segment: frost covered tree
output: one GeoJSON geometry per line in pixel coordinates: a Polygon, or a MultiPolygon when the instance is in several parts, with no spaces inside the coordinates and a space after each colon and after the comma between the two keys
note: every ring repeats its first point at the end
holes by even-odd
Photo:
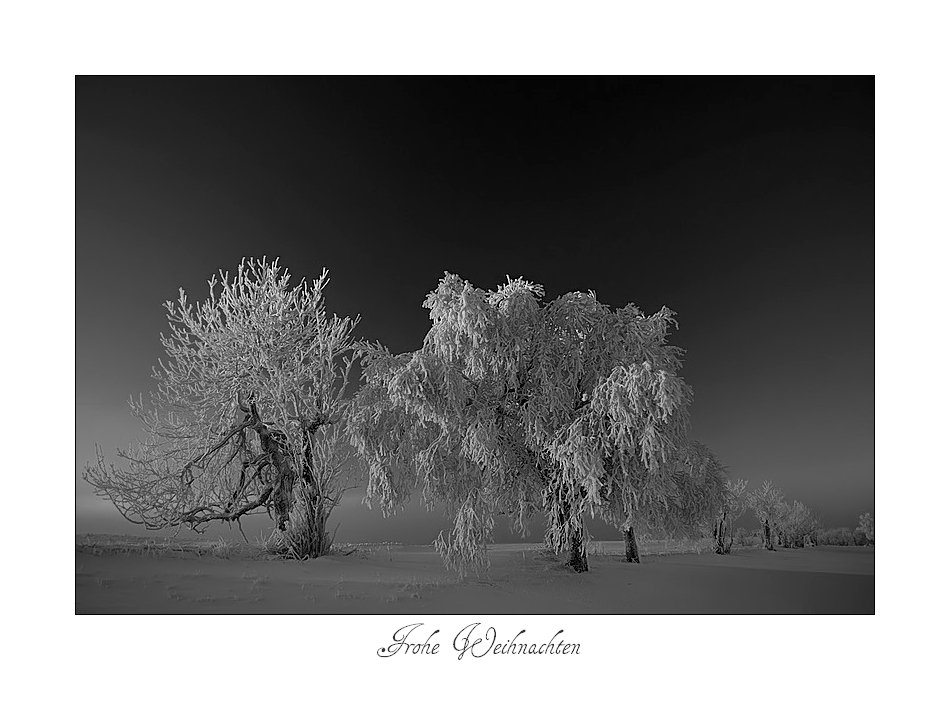
{"type": "Polygon", "coordinates": [[[745,494],[748,482],[739,478],[733,481],[725,481],[723,501],[718,514],[714,530],[715,550],[717,554],[730,554],[734,538],[735,524],[745,511],[747,507],[745,494]]]}
{"type": "Polygon", "coordinates": [[[774,542],[780,547],[789,547],[786,538],[786,529],[788,525],[791,508],[787,502],[783,500],[778,505],[775,511],[773,520],[771,524],[771,532],[774,542]]]}
{"type": "Polygon", "coordinates": [[[780,545],[787,548],[804,547],[808,537],[815,539],[820,528],[820,519],[814,511],[803,503],[797,500],[790,505],[784,502],[780,504],[775,519],[775,529],[780,545]]]}
{"type": "Polygon", "coordinates": [[[233,277],[223,271],[209,281],[209,298],[192,305],[181,289],[178,301],[165,303],[170,332],[160,339],[166,356],[152,372],[158,388],[146,399],[130,400],[133,415],[143,426],[144,436],[118,455],[123,467],[108,462],[97,444],[97,462],[86,467],[83,475],[99,495],[109,498],[125,518],[151,529],[188,526],[200,531],[213,521],[238,522],[248,514],[266,512],[273,517],[281,545],[297,557],[325,555],[331,544],[326,521],[343,494],[343,470],[353,454],[342,427],[346,402],[344,396],[355,354],[352,332],[357,320],[328,315],[323,301],[328,274],[292,285],[290,274],[275,261],[243,260],[233,277]]]}
{"type": "Polygon", "coordinates": [[[775,550],[773,534],[784,503],[784,494],[769,481],[765,481],[758,489],[748,494],[748,505],[760,523],[762,528],[763,546],[768,550],[775,550]]]}
{"type": "Polygon", "coordinates": [[[658,491],[649,496],[625,499],[625,493],[636,493],[636,484],[620,483],[607,494],[608,501],[601,504],[597,509],[602,518],[622,529],[625,542],[625,561],[639,562],[639,537],[696,538],[708,534],[726,500],[726,470],[712,451],[700,442],[690,441],[683,444],[673,462],[667,463],[653,479],[652,484],[658,491]]]}
{"type": "Polygon", "coordinates": [[[438,537],[437,546],[450,567],[484,566],[496,514],[506,514],[515,529],[524,532],[529,518],[540,513],[546,523],[546,544],[556,552],[568,551],[573,569],[587,571],[585,516],[600,512],[621,524],[642,508],[653,507],[671,494],[670,469],[685,441],[690,389],[678,375],[682,351],[666,342],[676,322],[669,308],[648,316],[632,305],[612,311],[591,293],[572,292],[544,304],[542,286],[521,279],[511,280],[494,291],[485,291],[448,272],[424,303],[433,323],[419,351],[394,356],[381,346],[366,349],[363,361],[364,384],[353,403],[348,425],[352,442],[369,466],[368,501],[376,500],[387,514],[404,504],[417,489],[427,506],[444,503],[455,520],[452,529],[438,537]]]}
{"type": "Polygon", "coordinates": [[[870,544],[874,544],[874,518],[870,512],[862,514],[859,518],[858,530],[862,531],[867,540],[870,544]]]}

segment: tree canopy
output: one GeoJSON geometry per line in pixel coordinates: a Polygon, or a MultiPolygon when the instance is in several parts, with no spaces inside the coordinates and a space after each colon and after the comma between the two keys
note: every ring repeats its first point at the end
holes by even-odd
{"type": "Polygon", "coordinates": [[[618,517],[615,524],[632,526],[641,533],[666,537],[693,537],[707,533],[712,528],[716,518],[727,503],[727,471],[717,456],[705,445],[691,439],[684,444],[670,472],[666,474],[666,492],[649,503],[642,503],[622,520],[618,517]]]}
{"type": "Polygon", "coordinates": [[[620,526],[677,498],[674,471],[683,462],[691,389],[679,375],[682,351],[667,341],[676,321],[668,307],[648,316],[632,304],[615,310],[599,302],[593,292],[571,292],[545,304],[543,286],[518,278],[487,292],[449,272],[424,302],[433,323],[419,351],[394,355],[380,345],[364,347],[363,385],[349,411],[349,436],[369,467],[368,499],[378,501],[384,512],[393,512],[418,490],[426,505],[446,504],[455,523],[436,543],[448,562],[457,567],[484,565],[496,513],[508,514],[514,527],[523,531],[529,518],[538,512],[545,519],[547,544],[553,549],[580,552],[585,538],[584,514],[599,514],[620,526]]]}

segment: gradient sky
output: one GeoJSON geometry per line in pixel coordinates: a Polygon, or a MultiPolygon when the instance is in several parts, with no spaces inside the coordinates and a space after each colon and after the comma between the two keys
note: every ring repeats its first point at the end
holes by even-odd
{"type": "MultiPolygon", "coordinates": [[[[681,327],[672,340],[687,350],[683,374],[694,390],[692,432],[752,487],[767,479],[819,511],[827,526],[855,525],[859,513],[874,510],[874,80],[866,77],[785,79],[574,78],[570,79],[77,78],[76,90],[77,532],[140,532],[81,481],[81,468],[94,457],[94,442],[111,452],[136,435],[126,398],[151,389],[150,370],[160,355],[159,334],[167,327],[162,304],[182,287],[197,300],[218,268],[233,270],[244,256],[278,256],[296,278],[329,269],[328,307],[337,314],[363,315],[358,333],[400,352],[418,348],[430,324],[421,302],[447,269],[487,289],[519,275],[545,285],[548,300],[570,290],[595,289],[599,300],[618,307],[632,301],[648,313],[667,305],[677,312],[681,327]]],[[[332,516],[341,540],[430,542],[446,519],[414,508],[389,521],[360,506],[357,491],[332,516]]],[[[594,536],[613,538],[608,529],[594,525],[594,536]]]]}

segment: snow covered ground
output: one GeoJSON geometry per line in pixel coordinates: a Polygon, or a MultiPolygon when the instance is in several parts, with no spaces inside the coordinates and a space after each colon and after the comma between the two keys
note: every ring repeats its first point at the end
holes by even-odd
{"type": "Polygon", "coordinates": [[[623,543],[592,542],[589,573],[577,574],[535,544],[492,546],[490,570],[464,579],[446,569],[432,547],[389,545],[350,546],[351,553],[304,561],[268,559],[249,546],[198,544],[168,545],[135,538],[79,536],[76,549],[76,613],[287,613],[456,614],[801,613],[874,613],[874,547],[824,547],[774,551],[742,548],[724,557],[708,552],[675,552],[659,543],[645,545],[641,565],[622,562],[623,543]]]}

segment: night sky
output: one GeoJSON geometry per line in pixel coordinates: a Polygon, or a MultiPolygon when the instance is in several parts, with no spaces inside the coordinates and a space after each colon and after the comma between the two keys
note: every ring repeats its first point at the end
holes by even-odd
{"type": "MultiPolygon", "coordinates": [[[[152,388],[151,368],[160,356],[159,334],[167,328],[162,303],[183,288],[197,301],[218,268],[234,270],[243,256],[278,256],[296,278],[330,270],[329,310],[363,317],[357,333],[400,352],[419,348],[430,323],[421,302],[448,269],[486,289],[519,275],[544,285],[549,300],[569,290],[595,290],[599,300],[618,307],[632,301],[647,313],[669,305],[681,323],[672,341],[687,350],[683,374],[694,390],[692,432],[753,488],[766,478],[819,511],[826,526],[856,525],[858,515],[874,508],[874,79],[866,78],[335,79],[305,78],[77,78],[76,87],[77,532],[140,532],[80,480],[97,441],[110,453],[136,435],[126,398],[152,388]]],[[[340,540],[430,542],[446,519],[415,508],[387,522],[360,506],[357,491],[330,517],[340,540]]]]}

